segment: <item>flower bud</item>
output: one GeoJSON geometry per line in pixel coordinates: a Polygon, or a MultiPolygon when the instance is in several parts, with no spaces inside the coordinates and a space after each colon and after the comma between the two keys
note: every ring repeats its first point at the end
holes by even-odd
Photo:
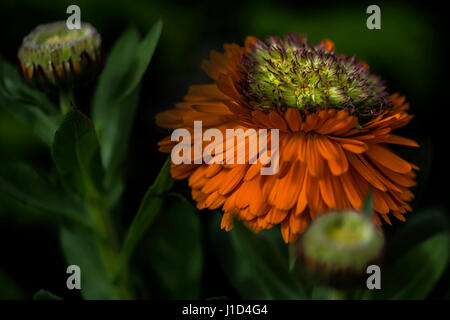
{"type": "Polygon", "coordinates": [[[82,23],[81,28],[72,30],[68,29],[65,22],[57,22],[38,26],[28,35],[24,39],[18,54],[22,73],[26,81],[41,89],[62,88],[70,88],[75,86],[88,80],[97,74],[100,66],[100,57],[101,38],[93,26],[87,23],[82,23]]]}
{"type": "Polygon", "coordinates": [[[384,237],[369,218],[362,214],[352,211],[346,211],[344,212],[332,212],[325,214],[314,220],[297,244],[297,252],[307,270],[316,274],[324,278],[332,279],[343,278],[358,278],[365,273],[367,266],[378,262],[382,256],[384,245],[384,237]]]}

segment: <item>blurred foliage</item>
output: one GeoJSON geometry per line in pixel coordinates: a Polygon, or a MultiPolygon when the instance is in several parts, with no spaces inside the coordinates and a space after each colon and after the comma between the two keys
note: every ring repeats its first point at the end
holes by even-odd
{"type": "Polygon", "coordinates": [[[443,43],[446,35],[431,8],[406,2],[382,3],[382,30],[371,31],[365,27],[367,2],[320,3],[275,1],[219,2],[213,5],[206,2],[89,0],[75,1],[82,9],[82,20],[92,23],[102,35],[106,54],[105,67],[96,87],[93,83],[76,90],[77,108],[63,118],[56,106],[57,97],[53,94],[45,95],[24,85],[16,72],[16,54],[22,38],[38,24],[66,19],[66,7],[74,1],[33,0],[8,0],[0,2],[0,11],[6,13],[0,22],[0,171],[0,242],[4,248],[0,263],[0,299],[51,299],[58,297],[79,299],[80,295],[65,289],[67,263],[79,264],[83,272],[82,298],[104,298],[133,297],[128,290],[132,286],[135,298],[202,298],[226,296],[231,298],[320,299],[352,298],[396,299],[449,298],[448,244],[447,173],[442,144],[436,140],[445,134],[445,117],[436,117],[444,104],[443,43]],[[344,292],[304,279],[293,267],[295,260],[276,229],[256,235],[239,224],[229,233],[220,230],[220,213],[199,213],[187,198],[191,196],[185,182],[174,183],[168,174],[167,164],[159,171],[166,156],[158,153],[156,143],[167,133],[154,126],[153,115],[181,100],[189,84],[209,82],[199,67],[201,60],[207,58],[211,49],[219,50],[224,42],[242,43],[247,35],[262,37],[285,34],[293,31],[305,33],[314,44],[326,37],[334,42],[338,51],[365,60],[375,72],[383,76],[391,90],[406,95],[417,118],[402,132],[420,142],[420,150],[399,150],[405,157],[422,168],[418,174],[414,210],[405,223],[385,228],[388,244],[380,291],[357,290],[344,292]],[[29,261],[37,261],[33,267],[37,276],[29,275],[29,261]],[[99,223],[106,211],[111,213],[107,224],[99,223]],[[115,238],[109,245],[104,245],[104,237],[115,238]],[[164,31],[161,23],[154,23],[161,16],[164,22],[164,31]],[[116,225],[116,230],[111,234],[110,225],[116,225]]]}
{"type": "MultiPolygon", "coordinates": [[[[87,299],[108,299],[131,298],[132,296],[126,285],[127,279],[115,279],[116,269],[118,264],[120,244],[117,235],[117,228],[112,221],[110,209],[116,204],[117,200],[110,196],[111,188],[117,185],[111,177],[121,179],[113,174],[123,162],[115,162],[118,155],[113,154],[115,149],[122,153],[128,143],[129,134],[115,139],[117,131],[124,134],[124,129],[130,131],[134,118],[134,112],[125,117],[117,117],[128,108],[128,96],[132,96],[135,101],[137,96],[134,92],[147,68],[157,44],[162,28],[162,22],[158,21],[142,41],[137,31],[130,29],[124,33],[131,36],[136,47],[129,55],[123,55],[130,49],[127,43],[127,36],[121,38],[104,70],[95,95],[93,108],[95,123],[77,109],[73,102],[71,109],[67,113],[63,107],[60,113],[46,97],[46,95],[24,85],[15,69],[3,59],[0,60],[0,94],[2,104],[7,106],[22,121],[37,128],[34,133],[49,147],[54,166],[50,171],[54,173],[52,181],[43,178],[30,166],[23,164],[4,164],[0,173],[0,189],[16,200],[33,208],[56,213],[62,221],[60,232],[61,248],[68,263],[79,265],[83,270],[84,284],[80,294],[87,299]],[[125,66],[119,74],[114,73],[120,57],[125,66]],[[126,88],[122,93],[115,86],[121,83],[120,89],[126,88]],[[100,150],[105,150],[111,154],[102,154],[100,150]],[[98,136],[106,138],[99,141],[98,136]]],[[[165,189],[161,189],[157,181],[149,190],[142,209],[137,214],[138,227],[130,228],[131,237],[127,235],[122,256],[128,257],[134,245],[129,245],[129,238],[134,239],[145,232],[150,223],[142,224],[142,220],[147,216],[154,217],[159,210],[158,206],[146,207],[150,197],[158,198],[165,189]]],[[[166,182],[168,174],[166,170],[162,174],[166,182]]],[[[124,265],[129,260],[120,258],[124,265]]],[[[37,295],[50,296],[44,292],[37,295]]]]}
{"type": "Polygon", "coordinates": [[[62,300],[61,298],[44,289],[42,289],[36,293],[33,297],[33,300],[62,300]]]}
{"type": "Polygon", "coordinates": [[[289,266],[286,247],[283,243],[279,230],[263,231],[260,235],[255,235],[241,223],[235,220],[235,225],[232,231],[227,234],[221,233],[217,234],[217,228],[220,223],[220,216],[216,215],[215,223],[212,226],[212,237],[215,238],[215,247],[219,248],[223,248],[223,251],[217,252],[218,258],[239,296],[245,299],[306,299],[307,297],[304,286],[299,278],[293,273],[288,271],[289,266]],[[278,234],[273,234],[274,231],[278,234]]]}
{"type": "Polygon", "coordinates": [[[365,296],[365,298],[372,299],[426,299],[443,274],[448,264],[449,246],[449,234],[447,229],[447,232],[435,235],[411,249],[407,253],[402,256],[398,257],[393,265],[383,269],[383,285],[382,290],[375,290],[365,296]]]}
{"type": "MultiPolygon", "coordinates": [[[[148,263],[159,283],[164,290],[168,298],[181,299],[197,299],[202,298],[201,286],[202,282],[203,260],[203,247],[201,233],[201,225],[199,219],[197,210],[186,199],[176,194],[169,195],[164,200],[163,214],[149,231],[144,244],[146,248],[148,263]]],[[[158,292],[154,293],[159,296],[158,292]]]]}
{"type": "Polygon", "coordinates": [[[224,248],[222,252],[217,253],[222,266],[240,297],[248,299],[340,299],[344,298],[361,299],[424,299],[428,297],[448,267],[450,248],[450,231],[446,214],[438,209],[434,209],[415,213],[398,232],[399,236],[388,240],[388,253],[384,262],[381,266],[381,276],[382,290],[359,289],[365,286],[365,279],[359,283],[356,289],[351,287],[344,290],[331,287],[304,278],[301,271],[288,271],[289,260],[286,246],[280,246],[281,240],[278,230],[264,231],[257,235],[253,234],[241,224],[237,223],[232,231],[226,234],[218,234],[216,230],[221,220],[217,217],[211,225],[211,236],[216,247],[224,248]]]}

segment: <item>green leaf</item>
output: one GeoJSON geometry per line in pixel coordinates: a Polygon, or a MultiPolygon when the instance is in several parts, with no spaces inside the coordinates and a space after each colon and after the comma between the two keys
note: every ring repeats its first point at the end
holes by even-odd
{"type": "Polygon", "coordinates": [[[104,70],[100,76],[99,82],[94,96],[92,112],[92,116],[102,149],[102,161],[105,168],[107,184],[112,189],[118,185],[111,185],[122,182],[118,179],[114,182],[112,178],[121,173],[117,172],[118,166],[125,157],[127,150],[127,145],[137,107],[137,102],[140,90],[139,86],[129,95],[122,98],[123,89],[126,84],[127,75],[133,67],[134,62],[137,49],[139,45],[139,33],[134,29],[129,29],[120,36],[113,48],[109,56],[104,70]]]}
{"type": "Polygon", "coordinates": [[[128,230],[120,254],[119,261],[116,273],[116,277],[119,277],[120,275],[125,269],[137,245],[160,211],[163,201],[162,195],[172,187],[173,179],[170,175],[170,158],[168,158],[163,166],[154,182],[147,191],[140,205],[139,209],[128,230]]]}
{"type": "Polygon", "coordinates": [[[448,232],[444,232],[433,236],[419,244],[397,259],[394,264],[381,269],[381,290],[371,290],[363,297],[367,299],[424,299],[428,296],[443,274],[447,267],[449,255],[449,244],[450,236],[448,232]]]}
{"type": "Polygon", "coordinates": [[[101,131],[101,129],[107,122],[111,109],[116,107],[117,102],[121,97],[124,91],[123,88],[126,86],[127,76],[131,69],[135,60],[137,49],[139,45],[139,35],[136,29],[130,27],[118,39],[108,56],[104,70],[100,76],[93,100],[92,111],[92,118],[98,131],[101,131]]]}
{"type": "Polygon", "coordinates": [[[33,300],[63,300],[63,299],[48,291],[44,289],[40,289],[33,297],[33,300]]]}
{"type": "Polygon", "coordinates": [[[0,168],[0,189],[8,194],[20,202],[29,206],[51,212],[77,223],[85,224],[86,213],[84,207],[72,199],[39,176],[32,168],[25,164],[3,164],[0,168]]]}
{"type": "Polygon", "coordinates": [[[16,69],[0,58],[0,104],[6,108],[17,117],[29,125],[37,136],[46,144],[50,146],[53,140],[54,134],[61,120],[61,116],[51,101],[42,93],[27,86],[21,79],[16,69]]]}
{"type": "Polygon", "coordinates": [[[289,267],[289,271],[291,271],[294,269],[296,262],[297,259],[295,251],[295,244],[291,243],[289,244],[288,245],[288,251],[289,267]]]}
{"type": "Polygon", "coordinates": [[[371,218],[374,212],[373,201],[373,194],[372,190],[369,190],[367,194],[363,204],[362,211],[367,217],[371,218]]]}
{"type": "Polygon", "coordinates": [[[164,212],[151,227],[147,233],[145,253],[150,260],[150,266],[164,291],[172,299],[199,299],[201,292],[201,285],[203,266],[203,251],[201,237],[201,228],[197,210],[185,198],[180,195],[171,195],[164,199],[164,203],[161,211],[164,212]]]}
{"type": "Polygon", "coordinates": [[[268,233],[260,234],[255,234],[244,226],[241,222],[235,221],[233,229],[230,232],[226,233],[217,229],[220,224],[216,219],[213,227],[217,230],[213,231],[215,240],[214,245],[218,254],[218,258],[229,278],[233,286],[243,299],[306,299],[307,297],[303,285],[294,273],[289,272],[289,263],[287,254],[283,254],[283,249],[287,250],[284,246],[281,237],[273,238],[268,237],[268,233]]]}
{"type": "Polygon", "coordinates": [[[133,69],[129,75],[127,85],[122,95],[122,97],[129,95],[138,85],[148,66],[155,50],[161,34],[163,25],[162,20],[158,20],[152,27],[143,40],[139,45],[137,49],[137,53],[135,63],[133,69]]]}
{"type": "Polygon", "coordinates": [[[60,239],[63,252],[67,262],[70,265],[76,265],[80,267],[81,273],[81,295],[86,299],[98,299],[102,300],[111,299],[116,299],[118,297],[112,284],[108,279],[106,269],[104,264],[100,258],[100,253],[97,245],[98,243],[98,239],[92,236],[73,232],[63,227],[60,234],[60,239]]]}
{"type": "Polygon", "coordinates": [[[404,226],[399,230],[389,239],[388,254],[391,256],[397,256],[404,253],[409,249],[432,236],[442,232],[445,232],[449,230],[449,217],[446,211],[438,207],[432,208],[413,213],[408,218],[404,226]]]}
{"type": "Polygon", "coordinates": [[[107,125],[103,126],[100,143],[102,152],[102,158],[106,173],[106,185],[111,185],[120,182],[122,176],[121,165],[126,159],[128,148],[128,143],[138,103],[140,89],[139,85],[131,94],[119,101],[117,107],[110,110],[109,117],[107,121],[107,125]]]}
{"type": "Polygon", "coordinates": [[[100,77],[98,86],[94,95],[92,115],[102,148],[102,158],[107,176],[107,185],[111,184],[114,178],[120,175],[120,164],[124,159],[127,152],[128,141],[136,111],[140,88],[139,83],[151,60],[162,30],[162,22],[158,21],[140,43],[139,35],[135,29],[128,29],[117,41],[108,58],[105,69],[100,77]]]}
{"type": "Polygon", "coordinates": [[[66,186],[72,191],[74,191],[83,197],[87,195],[94,196],[100,194],[103,190],[103,182],[104,172],[101,161],[100,149],[95,130],[91,121],[78,110],[72,108],[66,115],[60,127],[56,132],[52,150],[53,159],[60,175],[66,186]]]}
{"type": "Polygon", "coordinates": [[[339,299],[338,294],[339,296],[339,293],[336,289],[324,286],[320,284],[316,284],[312,286],[311,299],[316,300],[326,300],[339,299]]]}
{"type": "Polygon", "coordinates": [[[25,297],[23,290],[19,284],[4,270],[0,267],[0,300],[23,300],[25,297]]]}

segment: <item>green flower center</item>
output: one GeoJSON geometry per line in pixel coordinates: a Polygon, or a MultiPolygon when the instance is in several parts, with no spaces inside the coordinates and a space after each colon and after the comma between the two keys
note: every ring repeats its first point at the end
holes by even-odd
{"type": "Polygon", "coordinates": [[[345,218],[343,215],[338,217],[328,225],[327,235],[331,241],[332,241],[343,246],[354,246],[359,244],[368,240],[372,234],[373,230],[370,225],[361,222],[360,217],[353,215],[345,218]]]}
{"type": "Polygon", "coordinates": [[[292,107],[313,112],[318,109],[325,107],[339,109],[344,109],[361,118],[370,117],[391,106],[390,99],[385,87],[379,78],[368,71],[361,63],[357,63],[354,57],[350,58],[342,57],[320,45],[312,46],[303,38],[295,34],[290,34],[285,39],[269,38],[266,42],[258,41],[244,56],[242,61],[248,70],[248,75],[241,85],[245,94],[256,102],[255,108],[270,109],[278,107],[292,107]]]}
{"type": "Polygon", "coordinates": [[[58,25],[53,28],[48,30],[43,30],[36,35],[35,42],[37,44],[61,44],[69,42],[73,40],[78,39],[84,37],[87,33],[87,29],[78,29],[70,30],[63,26],[58,25]]]}
{"type": "Polygon", "coordinates": [[[74,63],[80,60],[81,54],[84,52],[94,59],[98,53],[101,43],[101,38],[95,29],[90,24],[82,24],[81,29],[68,30],[65,22],[58,22],[39,26],[26,37],[24,39],[18,55],[21,63],[26,66],[40,66],[45,69],[50,67],[51,63],[57,67],[70,60],[74,63]]]}

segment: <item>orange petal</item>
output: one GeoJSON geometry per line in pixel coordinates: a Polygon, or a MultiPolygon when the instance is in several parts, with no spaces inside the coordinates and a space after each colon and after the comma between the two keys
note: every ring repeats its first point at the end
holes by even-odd
{"type": "Polygon", "coordinates": [[[274,180],[275,182],[271,188],[268,197],[268,202],[274,206],[280,209],[285,210],[289,210],[295,205],[300,192],[301,184],[297,182],[304,179],[305,170],[303,165],[299,162],[295,162],[289,169],[283,178],[275,178],[274,180]]]}
{"type": "Polygon", "coordinates": [[[221,229],[225,229],[227,231],[231,230],[232,226],[233,218],[231,214],[227,212],[226,211],[223,215],[221,222],[221,229]]]}
{"type": "Polygon", "coordinates": [[[299,131],[302,123],[302,119],[299,110],[298,110],[294,108],[288,108],[285,113],[284,117],[290,129],[294,132],[299,131]]]}
{"type": "Polygon", "coordinates": [[[300,188],[300,192],[298,197],[296,206],[295,210],[295,214],[300,214],[306,209],[308,202],[306,193],[309,186],[308,183],[308,174],[306,173],[306,169],[307,168],[303,167],[304,174],[304,178],[303,179],[298,181],[300,188]]]}
{"type": "Polygon", "coordinates": [[[387,191],[387,189],[379,179],[371,172],[369,170],[361,161],[361,160],[352,154],[348,154],[348,159],[352,166],[364,179],[376,188],[382,191],[387,191]]]}
{"type": "Polygon", "coordinates": [[[330,139],[332,139],[339,142],[342,147],[343,148],[351,152],[356,153],[361,153],[365,152],[368,148],[367,144],[361,141],[354,139],[346,138],[342,138],[330,136],[330,139]]]}
{"type": "Polygon", "coordinates": [[[346,172],[348,169],[348,165],[347,156],[345,152],[339,147],[337,149],[339,153],[339,157],[335,159],[332,159],[328,160],[328,165],[332,173],[337,176],[342,174],[346,172]]]}
{"type": "Polygon", "coordinates": [[[338,159],[341,154],[341,153],[338,149],[341,147],[328,139],[328,137],[321,135],[317,135],[316,144],[317,147],[322,156],[326,159],[329,160],[338,159]]]}
{"type": "Polygon", "coordinates": [[[369,144],[369,148],[365,153],[371,158],[387,168],[395,172],[401,173],[405,173],[410,172],[412,168],[409,163],[385,148],[380,146],[376,144],[369,144]]]}
{"type": "Polygon", "coordinates": [[[288,128],[286,123],[283,118],[278,112],[272,111],[269,114],[269,120],[271,124],[271,128],[275,128],[280,130],[283,131],[287,131],[288,128]]]}
{"type": "Polygon", "coordinates": [[[316,135],[309,135],[307,138],[306,161],[307,166],[310,174],[315,177],[321,177],[323,174],[325,165],[324,160],[320,154],[317,146],[316,139],[317,141],[316,135]]]}

